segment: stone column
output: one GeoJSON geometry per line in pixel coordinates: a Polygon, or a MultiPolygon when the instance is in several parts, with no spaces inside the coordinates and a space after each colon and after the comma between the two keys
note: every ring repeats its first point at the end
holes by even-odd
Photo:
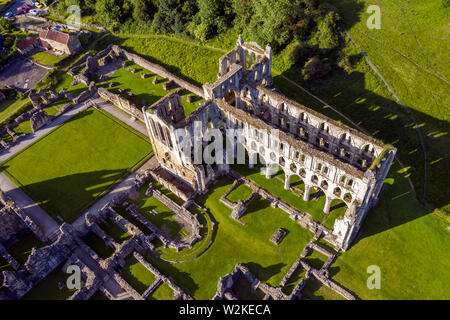
{"type": "Polygon", "coordinates": [[[290,188],[290,177],[292,176],[288,175],[285,175],[285,179],[284,188],[285,190],[289,190],[290,188]]]}
{"type": "Polygon", "coordinates": [[[269,179],[271,178],[271,167],[272,166],[268,165],[266,167],[266,178],[269,179]]]}
{"type": "Polygon", "coordinates": [[[325,213],[329,213],[330,207],[333,199],[332,198],[327,196],[326,199],[325,205],[323,211],[325,213]]]}
{"type": "Polygon", "coordinates": [[[305,201],[309,201],[311,186],[312,185],[305,184],[305,187],[303,199],[305,201]]]}

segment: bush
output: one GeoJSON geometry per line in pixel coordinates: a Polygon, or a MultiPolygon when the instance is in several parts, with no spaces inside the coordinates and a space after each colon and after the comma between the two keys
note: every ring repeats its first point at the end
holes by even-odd
{"type": "Polygon", "coordinates": [[[442,0],[442,6],[445,8],[449,8],[450,6],[450,0],[442,0]]]}
{"type": "Polygon", "coordinates": [[[309,82],[317,80],[326,76],[330,72],[331,68],[329,64],[328,63],[324,63],[320,60],[318,56],[314,56],[316,57],[311,58],[306,62],[302,71],[303,79],[304,81],[308,81],[309,82]]]}
{"type": "Polygon", "coordinates": [[[352,70],[352,65],[349,58],[346,54],[342,53],[339,57],[337,61],[337,63],[338,67],[339,67],[348,73],[349,72],[352,70]]]}

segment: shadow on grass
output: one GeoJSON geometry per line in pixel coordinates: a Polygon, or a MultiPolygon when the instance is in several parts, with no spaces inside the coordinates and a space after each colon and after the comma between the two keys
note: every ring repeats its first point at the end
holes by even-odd
{"type": "Polygon", "coordinates": [[[271,278],[276,275],[280,273],[282,268],[286,266],[286,264],[284,263],[280,263],[265,267],[257,263],[251,262],[246,262],[248,263],[244,263],[255,275],[261,282],[266,282],[271,278]]]}
{"type": "MultiPolygon", "coordinates": [[[[35,183],[23,185],[8,171],[9,165],[1,165],[0,171],[7,174],[16,185],[20,186],[23,191],[57,221],[62,223],[58,216],[68,223],[73,222],[80,214],[97,200],[125,176],[129,174],[129,170],[125,168],[118,170],[104,170],[74,174],[64,176],[35,183]]],[[[14,192],[12,189],[9,193],[14,192]]]]}
{"type": "MultiPolygon", "coordinates": [[[[425,170],[424,155],[416,128],[420,130],[427,153],[427,185],[426,190],[427,202],[432,202],[435,207],[442,207],[447,205],[450,197],[450,189],[445,186],[446,182],[441,173],[450,171],[450,158],[444,157],[442,152],[448,145],[448,139],[447,134],[450,130],[448,122],[440,120],[419,111],[405,108],[391,99],[379,95],[365,88],[367,80],[364,73],[357,71],[346,74],[338,69],[333,69],[329,78],[314,84],[302,83],[298,67],[294,67],[282,74],[289,79],[297,79],[300,85],[321,98],[347,116],[360,126],[370,135],[386,143],[394,145],[397,149],[397,156],[402,162],[405,168],[401,173],[397,162],[395,172],[392,167],[388,177],[395,178],[394,186],[385,183],[384,190],[380,194],[380,200],[389,212],[388,223],[378,223],[368,228],[363,228],[355,242],[419,218],[431,211],[424,210],[410,197],[399,197],[410,193],[420,201],[423,199],[425,170]],[[406,203],[401,206],[397,205],[399,210],[388,209],[389,203],[394,201],[406,203]],[[416,190],[416,196],[406,180],[410,178],[416,190]],[[418,210],[400,210],[410,205],[418,210]],[[434,164],[429,164],[433,159],[439,159],[434,164]],[[416,120],[417,128],[412,118],[411,113],[416,120]],[[391,194],[392,199],[383,198],[391,194]]],[[[333,119],[338,120],[354,128],[354,126],[330,108],[325,106],[280,76],[275,76],[274,81],[277,88],[285,95],[333,119]]],[[[354,61],[362,59],[361,54],[349,57],[354,61]]]]}

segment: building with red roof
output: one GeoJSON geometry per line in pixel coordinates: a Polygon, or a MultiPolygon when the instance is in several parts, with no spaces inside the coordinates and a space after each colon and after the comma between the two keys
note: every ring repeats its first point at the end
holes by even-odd
{"type": "Polygon", "coordinates": [[[67,54],[71,54],[75,52],[81,48],[81,45],[76,35],[63,32],[51,29],[43,29],[39,34],[39,38],[41,42],[41,45],[45,48],[54,50],[61,51],[67,54]]]}

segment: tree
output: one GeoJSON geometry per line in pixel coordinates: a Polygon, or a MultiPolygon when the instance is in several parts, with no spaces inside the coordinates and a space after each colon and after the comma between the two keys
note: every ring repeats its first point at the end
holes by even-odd
{"type": "Polygon", "coordinates": [[[273,48],[277,51],[286,46],[292,39],[292,25],[303,12],[302,1],[300,0],[253,0],[253,7],[254,13],[252,17],[250,26],[251,32],[255,34],[257,42],[263,44],[270,43],[273,48]]]}
{"type": "Polygon", "coordinates": [[[98,0],[96,3],[96,11],[97,15],[102,23],[107,27],[111,26],[115,27],[122,22],[123,14],[122,12],[123,0],[98,0]]]}
{"type": "Polygon", "coordinates": [[[251,20],[251,18],[253,14],[253,8],[252,3],[254,3],[250,0],[233,0],[232,5],[232,9],[235,14],[234,24],[235,28],[241,32],[247,27],[251,20]]]}
{"type": "Polygon", "coordinates": [[[329,64],[328,63],[324,63],[320,60],[318,56],[316,56],[311,58],[306,62],[302,71],[303,79],[305,81],[314,81],[326,76],[330,72],[331,68],[329,64]]]}
{"type": "Polygon", "coordinates": [[[12,31],[14,29],[12,21],[9,20],[2,17],[0,19],[0,32],[3,33],[8,33],[12,31]]]}
{"type": "Polygon", "coordinates": [[[181,33],[185,32],[185,24],[191,19],[194,14],[196,10],[195,2],[192,0],[187,1],[175,0],[161,0],[158,5],[158,10],[155,15],[152,24],[153,29],[157,32],[166,34],[173,33],[181,33]]]}

